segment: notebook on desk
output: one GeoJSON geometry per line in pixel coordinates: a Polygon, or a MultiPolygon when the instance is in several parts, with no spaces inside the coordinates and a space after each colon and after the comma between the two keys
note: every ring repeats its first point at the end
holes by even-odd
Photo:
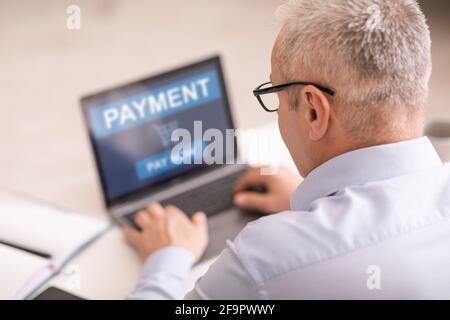
{"type": "Polygon", "coordinates": [[[60,271],[62,267],[81,250],[107,230],[110,224],[102,220],[89,217],[73,212],[58,208],[17,193],[6,191],[1,191],[0,197],[0,299],[26,299],[47,280],[60,271]]]}

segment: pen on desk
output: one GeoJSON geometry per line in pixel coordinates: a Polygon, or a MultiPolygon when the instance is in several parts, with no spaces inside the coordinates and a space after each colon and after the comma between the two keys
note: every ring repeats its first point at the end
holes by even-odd
{"type": "Polygon", "coordinates": [[[50,259],[51,257],[51,255],[47,253],[33,249],[27,248],[23,246],[0,240],[0,244],[2,244],[13,248],[27,252],[41,257],[46,259],[50,259]]]}

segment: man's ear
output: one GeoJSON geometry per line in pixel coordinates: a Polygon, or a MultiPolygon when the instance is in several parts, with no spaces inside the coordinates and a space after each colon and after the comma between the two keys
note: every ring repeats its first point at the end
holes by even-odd
{"type": "Polygon", "coordinates": [[[317,141],[323,138],[329,128],[330,114],[330,105],[328,100],[324,93],[318,89],[314,86],[307,86],[303,88],[304,101],[306,101],[305,108],[305,119],[309,128],[309,136],[312,141],[317,141]]]}

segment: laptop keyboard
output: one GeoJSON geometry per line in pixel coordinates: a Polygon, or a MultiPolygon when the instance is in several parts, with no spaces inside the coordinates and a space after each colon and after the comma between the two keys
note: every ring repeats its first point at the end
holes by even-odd
{"type": "MultiPolygon", "coordinates": [[[[225,210],[232,207],[233,189],[236,182],[243,173],[243,171],[239,171],[237,172],[226,176],[213,181],[209,183],[167,199],[160,202],[162,206],[173,205],[179,208],[183,211],[190,217],[195,213],[199,211],[203,212],[208,216],[214,215],[214,214],[225,210]]],[[[135,213],[131,213],[126,216],[126,220],[133,226],[136,227],[134,220],[135,213]]]]}

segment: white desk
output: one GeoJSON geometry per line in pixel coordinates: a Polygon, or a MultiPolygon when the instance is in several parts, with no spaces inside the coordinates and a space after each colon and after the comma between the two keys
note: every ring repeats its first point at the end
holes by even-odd
{"type": "MultiPolygon", "coordinates": [[[[137,284],[140,276],[142,263],[135,252],[124,242],[120,229],[115,226],[90,246],[68,264],[59,275],[49,281],[41,290],[49,286],[55,286],[83,297],[90,299],[123,299],[137,284]]],[[[250,134],[259,134],[263,140],[270,136],[274,152],[278,151],[278,159],[280,163],[295,170],[294,165],[280,137],[276,123],[257,128],[250,134]]],[[[215,259],[211,259],[194,267],[191,273],[188,283],[188,289],[192,288],[197,280],[208,268],[215,259]]],[[[241,150],[246,151],[253,150],[255,143],[249,139],[238,139],[241,150]]],[[[251,164],[258,164],[258,160],[250,156],[251,164]]],[[[267,152],[262,146],[259,152],[267,152]]]]}

